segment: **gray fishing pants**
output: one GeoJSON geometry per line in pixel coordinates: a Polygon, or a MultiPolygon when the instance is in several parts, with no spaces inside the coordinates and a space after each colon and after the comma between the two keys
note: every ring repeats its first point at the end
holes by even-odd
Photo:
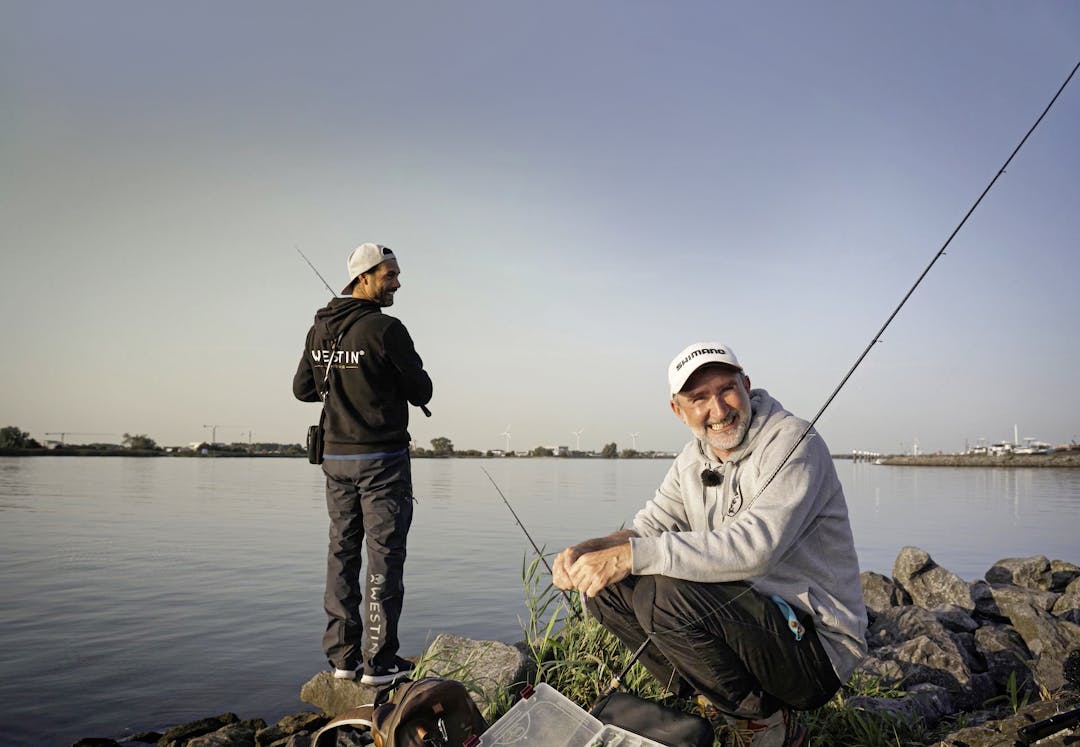
{"type": "Polygon", "coordinates": [[[736,718],[762,719],[783,706],[800,710],[817,708],[829,700],[841,685],[807,614],[795,613],[805,629],[798,641],[777,604],[744,583],[699,583],[662,576],[630,576],[621,583],[605,588],[597,597],[588,599],[588,611],[634,652],[646,638],[646,631],[653,633],[652,643],[646,647],[639,661],[672,692],[686,697],[695,691],[706,696],[718,709],[736,718]]]}
{"type": "Polygon", "coordinates": [[[361,665],[392,666],[399,647],[398,628],[404,595],[403,568],[406,557],[406,539],[413,517],[413,502],[410,459],[407,450],[390,454],[351,456],[326,455],[323,464],[329,520],[329,544],[324,605],[328,620],[322,644],[331,666],[354,669],[361,665]],[[366,539],[368,570],[362,575],[361,543],[366,539]]]}

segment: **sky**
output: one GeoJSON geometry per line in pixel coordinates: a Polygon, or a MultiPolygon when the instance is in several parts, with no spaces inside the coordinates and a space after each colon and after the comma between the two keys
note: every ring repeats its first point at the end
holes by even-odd
{"type": "MultiPolygon", "coordinates": [[[[65,431],[69,442],[118,441],[124,433],[147,434],[165,446],[201,440],[302,442],[319,409],[292,399],[291,383],[314,312],[330,295],[295,250],[301,248],[336,290],[345,284],[347,253],[364,240],[387,244],[400,258],[402,287],[389,313],[404,321],[435,384],[430,420],[414,409],[410,430],[417,444],[447,436],[458,449],[502,449],[544,445],[582,446],[677,450],[689,434],[668,408],[666,364],[691,341],[720,341],[734,349],[753,381],[801,417],[816,413],[1080,60],[1080,6],[1073,2],[462,2],[72,2],[0,0],[0,343],[0,425],[16,425],[40,440],[65,431]]],[[[823,415],[817,427],[833,451],[956,451],[981,439],[1080,440],[1080,345],[1080,80],[1075,79],[823,415]]]]}

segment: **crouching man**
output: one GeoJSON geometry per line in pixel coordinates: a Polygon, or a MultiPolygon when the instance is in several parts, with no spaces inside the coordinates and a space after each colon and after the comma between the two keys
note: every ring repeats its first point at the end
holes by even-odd
{"type": "Polygon", "coordinates": [[[632,528],[566,548],[554,560],[554,584],[586,594],[588,611],[633,651],[650,638],[640,660],[671,691],[687,697],[696,691],[728,723],[750,733],[753,747],[797,747],[807,742],[805,729],[791,717],[791,711],[817,708],[830,700],[865,654],[865,613],[856,554],[845,499],[826,444],[813,429],[799,442],[808,424],[787,411],[763,389],[754,389],[731,349],[720,343],[695,343],[672,360],[668,372],[671,409],[696,437],[682,449],[653,498],[634,517],[632,528]]]}

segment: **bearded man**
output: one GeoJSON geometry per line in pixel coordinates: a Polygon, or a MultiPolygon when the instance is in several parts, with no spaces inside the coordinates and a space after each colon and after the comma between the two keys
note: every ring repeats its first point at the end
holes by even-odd
{"type": "Polygon", "coordinates": [[[588,611],[633,651],[649,638],[640,660],[673,693],[688,696],[695,692],[716,725],[738,728],[754,747],[801,747],[808,736],[791,712],[820,707],[832,697],[866,653],[866,619],[857,560],[845,498],[828,449],[821,437],[762,389],[755,389],[729,346],[708,342],[691,344],[674,358],[667,369],[671,410],[695,435],[675,460],[653,498],[635,515],[631,528],[564,549],[553,563],[555,585],[584,593],[588,611]]]}

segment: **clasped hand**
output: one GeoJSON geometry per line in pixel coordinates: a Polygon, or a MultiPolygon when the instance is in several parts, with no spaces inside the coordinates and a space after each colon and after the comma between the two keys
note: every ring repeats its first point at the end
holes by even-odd
{"type": "Polygon", "coordinates": [[[632,534],[624,531],[603,538],[591,539],[562,551],[556,556],[553,568],[553,584],[561,589],[578,591],[589,597],[595,596],[606,586],[617,583],[630,575],[632,564],[631,548],[629,539],[632,534]]]}

